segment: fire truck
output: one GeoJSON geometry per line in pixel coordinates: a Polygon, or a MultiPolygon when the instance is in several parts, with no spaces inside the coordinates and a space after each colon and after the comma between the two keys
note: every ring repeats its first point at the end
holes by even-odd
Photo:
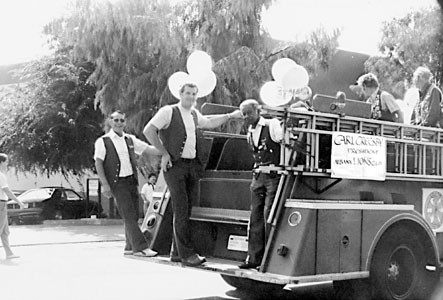
{"type": "MultiPolygon", "coordinates": [[[[264,257],[258,269],[239,269],[238,265],[245,260],[247,253],[247,231],[249,219],[253,160],[244,134],[203,131],[204,148],[203,163],[204,171],[199,183],[198,200],[193,205],[191,217],[193,241],[197,251],[208,259],[205,264],[194,268],[219,273],[227,283],[238,289],[271,293],[288,285],[332,281],[338,299],[429,299],[440,278],[443,256],[443,129],[424,127],[369,119],[366,114],[367,108],[349,100],[339,102],[333,97],[316,95],[318,111],[299,110],[288,107],[264,107],[261,113],[266,117],[279,119],[285,132],[281,147],[281,165],[259,167],[254,172],[274,173],[281,178],[268,220],[270,227],[264,257]]],[[[169,260],[172,231],[172,217],[167,186],[156,193],[144,220],[142,228],[153,249],[159,252],[159,257],[138,259],[180,266],[181,264],[169,260]]],[[[217,112],[229,112],[234,108],[217,106],[217,112]]],[[[212,108],[205,111],[216,112],[212,108]]]]}

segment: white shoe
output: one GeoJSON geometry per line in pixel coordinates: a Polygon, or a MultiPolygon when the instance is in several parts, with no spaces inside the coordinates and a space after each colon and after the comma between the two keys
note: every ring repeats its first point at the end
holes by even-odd
{"type": "Polygon", "coordinates": [[[159,253],[151,249],[148,248],[137,252],[135,252],[133,254],[134,256],[143,257],[153,257],[157,255],[159,253]]]}
{"type": "Polygon", "coordinates": [[[8,256],[7,254],[6,259],[13,259],[21,257],[20,256],[13,254],[9,255],[8,256]]]}

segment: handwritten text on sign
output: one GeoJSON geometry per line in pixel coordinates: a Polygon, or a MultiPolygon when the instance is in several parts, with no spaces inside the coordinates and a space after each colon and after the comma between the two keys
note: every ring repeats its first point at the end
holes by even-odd
{"type": "Polygon", "coordinates": [[[332,177],[339,178],[362,179],[381,180],[385,180],[386,172],[386,141],[383,137],[360,134],[338,132],[334,132],[332,136],[331,165],[332,177]]]}

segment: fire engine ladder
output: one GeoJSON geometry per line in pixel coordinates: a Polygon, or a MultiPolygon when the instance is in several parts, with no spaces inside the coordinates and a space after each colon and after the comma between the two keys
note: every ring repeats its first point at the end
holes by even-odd
{"type": "Polygon", "coordinates": [[[401,180],[414,179],[412,180],[442,181],[443,143],[443,129],[434,128],[352,117],[340,117],[339,115],[311,112],[294,111],[289,109],[285,115],[286,137],[285,142],[286,148],[293,149],[294,140],[300,140],[300,136],[304,136],[305,152],[301,153],[304,157],[304,164],[300,166],[291,166],[289,162],[293,160],[294,151],[286,151],[285,160],[286,158],[285,169],[289,170],[330,174],[330,164],[325,164],[330,157],[331,135],[336,131],[380,136],[384,137],[387,143],[387,178],[401,180]]]}

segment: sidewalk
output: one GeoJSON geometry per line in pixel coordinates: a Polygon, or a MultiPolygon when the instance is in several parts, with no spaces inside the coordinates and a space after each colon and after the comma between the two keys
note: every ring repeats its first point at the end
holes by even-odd
{"type": "Polygon", "coordinates": [[[123,221],[120,219],[79,219],[77,220],[49,220],[40,225],[24,225],[10,226],[10,242],[11,246],[43,245],[54,244],[79,243],[96,242],[125,241],[123,221]]]}

